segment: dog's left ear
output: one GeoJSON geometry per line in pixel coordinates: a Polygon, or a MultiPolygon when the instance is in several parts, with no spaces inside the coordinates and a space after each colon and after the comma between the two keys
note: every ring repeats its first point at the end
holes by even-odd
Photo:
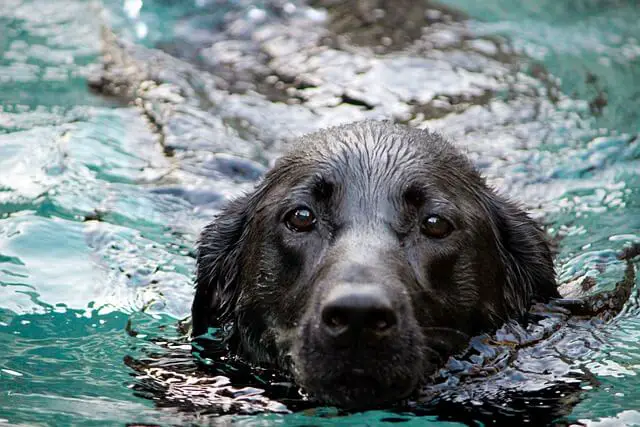
{"type": "Polygon", "coordinates": [[[519,317],[525,313],[533,302],[546,302],[553,298],[560,297],[556,285],[552,253],[548,238],[539,224],[515,204],[495,194],[485,198],[496,237],[506,280],[503,297],[505,314],[510,317],[519,317]]]}
{"type": "Polygon", "coordinates": [[[210,326],[221,327],[227,322],[233,320],[233,311],[239,295],[240,289],[238,285],[243,245],[247,238],[247,224],[254,209],[255,199],[254,195],[246,195],[230,202],[214,220],[204,228],[198,242],[196,290],[192,306],[192,336],[196,336],[206,333],[210,326]]]}

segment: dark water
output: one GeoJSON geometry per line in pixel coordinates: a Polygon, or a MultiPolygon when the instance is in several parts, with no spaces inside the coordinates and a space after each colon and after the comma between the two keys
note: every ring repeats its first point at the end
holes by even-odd
{"type": "Polygon", "coordinates": [[[443,397],[438,407],[421,405],[344,415],[329,409],[314,409],[277,374],[247,368],[235,361],[216,365],[208,377],[197,371],[176,324],[189,313],[194,265],[193,245],[198,232],[226,200],[249,188],[292,137],[314,129],[365,118],[385,118],[442,131],[461,144],[495,186],[523,202],[559,242],[557,269],[564,295],[577,296],[613,289],[630,267],[617,256],[623,248],[640,241],[640,32],[638,7],[635,1],[595,0],[526,2],[449,0],[442,3],[402,1],[315,1],[311,3],[270,1],[85,1],[5,0],[0,3],[0,403],[0,424],[87,425],[136,423],[183,424],[196,421],[246,424],[367,425],[379,422],[418,424],[497,419],[509,410],[532,423],[558,418],[594,425],[640,425],[640,321],[636,290],[620,315],[608,323],[568,317],[562,310],[540,319],[527,332],[510,325],[496,336],[502,343],[473,342],[478,354],[452,360],[439,386],[423,392],[443,397]],[[471,359],[489,379],[464,379],[471,359]],[[215,413],[265,412],[260,414],[214,417],[215,413]]]}

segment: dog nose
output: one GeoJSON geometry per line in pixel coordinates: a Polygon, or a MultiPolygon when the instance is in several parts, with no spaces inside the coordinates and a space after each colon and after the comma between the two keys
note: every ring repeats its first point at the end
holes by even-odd
{"type": "Polygon", "coordinates": [[[321,308],[321,321],[324,331],[331,337],[337,340],[342,340],[346,344],[354,338],[363,337],[367,339],[378,339],[389,334],[394,328],[397,323],[398,319],[390,301],[383,289],[374,286],[360,285],[343,285],[334,289],[324,302],[321,308]]]}

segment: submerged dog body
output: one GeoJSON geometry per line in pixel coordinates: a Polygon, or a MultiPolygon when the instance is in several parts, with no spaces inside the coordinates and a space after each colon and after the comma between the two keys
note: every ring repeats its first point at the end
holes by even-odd
{"type": "Polygon", "coordinates": [[[199,244],[196,294],[192,308],[194,335],[204,334],[209,327],[224,327],[231,350],[254,363],[275,365],[292,373],[297,383],[315,397],[325,402],[351,407],[381,403],[405,397],[473,335],[500,325],[507,319],[521,317],[533,301],[546,301],[557,296],[552,259],[543,231],[523,211],[491,190],[466,158],[438,134],[383,122],[363,122],[325,130],[302,138],[291,152],[280,159],[254,192],[232,202],[203,232],[199,244]]]}

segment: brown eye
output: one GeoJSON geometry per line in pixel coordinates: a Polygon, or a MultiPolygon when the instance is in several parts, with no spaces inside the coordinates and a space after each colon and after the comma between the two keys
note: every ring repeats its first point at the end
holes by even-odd
{"type": "Polygon", "coordinates": [[[308,208],[300,207],[295,209],[288,213],[285,219],[285,223],[291,230],[299,232],[307,232],[312,230],[316,222],[316,219],[313,213],[308,208]]]}
{"type": "Polygon", "coordinates": [[[435,238],[439,239],[447,236],[453,231],[453,227],[450,222],[436,215],[431,215],[425,219],[422,225],[422,232],[429,237],[435,238]]]}

